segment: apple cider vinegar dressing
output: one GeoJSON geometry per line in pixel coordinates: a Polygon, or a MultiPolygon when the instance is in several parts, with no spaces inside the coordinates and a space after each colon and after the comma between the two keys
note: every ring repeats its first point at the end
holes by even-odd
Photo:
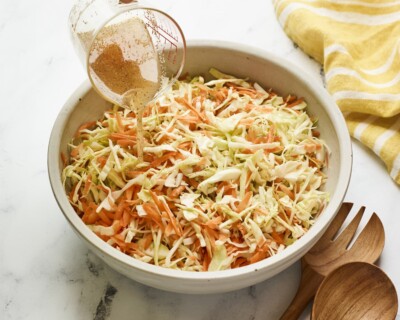
{"type": "MultiPolygon", "coordinates": [[[[137,124],[137,154],[140,161],[143,161],[144,136],[143,123],[143,111],[147,103],[153,99],[156,94],[160,91],[162,85],[163,75],[159,63],[157,52],[154,47],[151,37],[143,21],[134,17],[129,19],[115,24],[107,25],[100,30],[92,44],[89,52],[87,65],[90,78],[94,85],[102,95],[106,94],[123,107],[131,110],[136,114],[137,124]]],[[[86,38],[83,32],[81,39],[86,38]]]]}

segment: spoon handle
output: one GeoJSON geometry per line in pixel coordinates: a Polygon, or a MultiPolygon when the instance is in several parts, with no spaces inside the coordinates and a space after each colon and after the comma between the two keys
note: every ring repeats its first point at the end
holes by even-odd
{"type": "Polygon", "coordinates": [[[297,320],[300,316],[308,304],[312,299],[315,295],[321,282],[323,281],[324,277],[310,268],[310,267],[302,258],[302,272],[300,284],[296,294],[292,301],[279,320],[297,320]]]}

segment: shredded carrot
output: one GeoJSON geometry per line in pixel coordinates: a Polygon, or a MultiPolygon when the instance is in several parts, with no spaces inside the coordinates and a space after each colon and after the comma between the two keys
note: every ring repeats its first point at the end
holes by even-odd
{"type": "Polygon", "coordinates": [[[175,100],[183,105],[190,110],[196,115],[197,115],[199,119],[200,119],[204,122],[206,122],[206,119],[203,114],[202,114],[194,107],[190,104],[189,103],[186,99],[182,98],[176,98],[175,100]]]}
{"type": "Polygon", "coordinates": [[[155,208],[154,204],[150,203],[144,203],[143,206],[143,208],[146,212],[150,219],[161,227],[162,227],[161,216],[159,211],[155,208]]]}
{"type": "Polygon", "coordinates": [[[275,232],[277,231],[272,231],[271,235],[274,240],[279,244],[284,244],[284,240],[282,234],[275,232]]]}
{"type": "Polygon", "coordinates": [[[103,168],[107,161],[107,158],[103,157],[105,156],[101,156],[97,158],[97,159],[98,164],[99,162],[100,168],[103,168]]]}
{"type": "Polygon", "coordinates": [[[100,212],[98,212],[99,217],[106,225],[110,225],[112,224],[112,220],[107,216],[107,211],[105,210],[100,210],[100,212]]]}
{"type": "Polygon", "coordinates": [[[265,243],[262,247],[258,247],[256,252],[249,260],[250,263],[254,263],[262,260],[266,258],[270,255],[269,252],[269,248],[267,244],[265,243]]]}
{"type": "Polygon", "coordinates": [[[176,188],[171,192],[170,197],[174,199],[175,198],[176,198],[185,190],[185,186],[180,186],[176,188]]]}
{"type": "Polygon", "coordinates": [[[288,108],[291,108],[303,102],[305,100],[302,98],[300,98],[296,100],[287,105],[288,108]]]}
{"type": "Polygon", "coordinates": [[[295,198],[294,193],[287,187],[283,184],[279,184],[278,188],[286,194],[288,195],[291,200],[294,200],[295,198]]]}
{"type": "Polygon", "coordinates": [[[159,158],[158,158],[151,162],[150,167],[157,167],[164,162],[168,161],[169,160],[177,155],[177,152],[172,152],[168,153],[159,158]]]}
{"type": "Polygon", "coordinates": [[[83,130],[88,129],[96,125],[96,121],[90,121],[88,122],[87,122],[81,125],[76,132],[75,137],[78,137],[81,133],[83,130]]]}
{"type": "Polygon", "coordinates": [[[136,146],[136,141],[128,139],[120,139],[115,142],[122,147],[123,147],[127,148],[136,146]]]}
{"type": "Polygon", "coordinates": [[[123,227],[127,227],[130,222],[131,218],[129,212],[126,210],[124,210],[122,216],[122,221],[121,223],[123,227]]]}
{"type": "Polygon", "coordinates": [[[170,209],[165,200],[162,204],[169,217],[171,223],[177,235],[181,236],[183,234],[182,231],[182,230],[176,218],[170,209]]]}
{"type": "Polygon", "coordinates": [[[251,197],[252,197],[252,193],[251,191],[247,191],[245,195],[243,199],[242,199],[240,203],[237,207],[237,210],[235,211],[239,212],[243,211],[247,206],[249,202],[251,197]]]}

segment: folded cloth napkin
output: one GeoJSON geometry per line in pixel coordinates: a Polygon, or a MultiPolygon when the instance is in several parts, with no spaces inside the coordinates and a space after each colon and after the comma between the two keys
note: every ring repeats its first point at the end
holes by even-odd
{"type": "Polygon", "coordinates": [[[300,48],[323,65],[327,89],[344,114],[351,135],[373,150],[385,163],[391,177],[400,185],[400,0],[273,0],[278,20],[286,33],[300,48]]]}

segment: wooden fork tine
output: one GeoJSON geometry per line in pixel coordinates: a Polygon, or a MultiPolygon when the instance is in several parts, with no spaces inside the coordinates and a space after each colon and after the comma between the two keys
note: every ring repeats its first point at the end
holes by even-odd
{"type": "Polygon", "coordinates": [[[336,216],[332,222],[329,226],[327,230],[322,237],[320,241],[322,242],[331,241],[337,233],[350,212],[353,206],[353,203],[352,203],[347,202],[343,203],[336,216]]]}
{"type": "Polygon", "coordinates": [[[346,248],[353,238],[355,234],[363,215],[365,211],[365,207],[363,206],[362,206],[356,215],[349,224],[339,235],[334,241],[336,246],[342,248],[346,248]]]}
{"type": "Polygon", "coordinates": [[[368,250],[369,255],[363,260],[370,263],[376,262],[383,250],[385,240],[385,236],[383,224],[379,218],[376,213],[374,213],[354,243],[349,249],[349,251],[361,252],[365,252],[365,248],[373,248],[376,250],[368,250]]]}

